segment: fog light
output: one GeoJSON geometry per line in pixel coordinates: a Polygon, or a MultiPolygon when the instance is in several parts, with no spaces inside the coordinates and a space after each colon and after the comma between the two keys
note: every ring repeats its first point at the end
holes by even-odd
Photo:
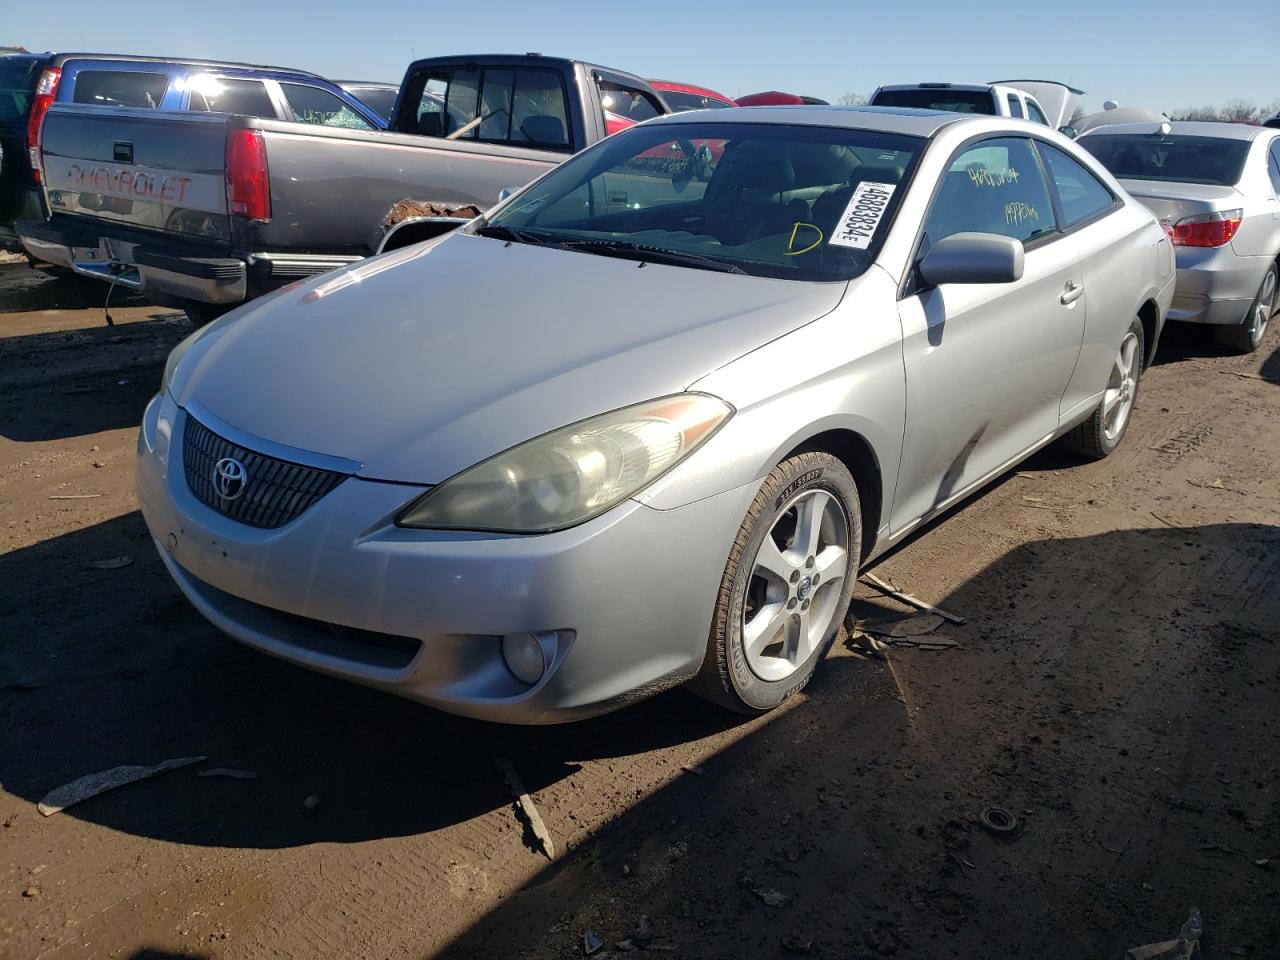
{"type": "Polygon", "coordinates": [[[536,633],[525,633],[505,634],[502,639],[502,651],[504,660],[508,668],[515,677],[524,683],[531,685],[536,684],[542,677],[550,666],[555,653],[556,637],[554,632],[536,633]]]}

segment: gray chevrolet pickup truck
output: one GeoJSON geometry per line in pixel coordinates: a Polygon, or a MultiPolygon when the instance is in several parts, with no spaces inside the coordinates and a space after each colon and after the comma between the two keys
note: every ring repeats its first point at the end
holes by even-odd
{"type": "MultiPolygon", "coordinates": [[[[198,323],[286,283],[370,256],[380,247],[389,210],[403,197],[444,206],[490,207],[505,188],[520,186],[616,129],[669,111],[661,97],[639,77],[580,62],[531,54],[448,57],[416,61],[406,72],[389,131],[369,131],[237,115],[129,110],[54,105],[46,116],[41,140],[44,188],[51,215],[47,221],[22,221],[14,226],[29,255],[87,276],[146,292],[155,302],[181,307],[198,323]]],[[[425,223],[419,229],[439,231],[444,225],[425,223]]]]}

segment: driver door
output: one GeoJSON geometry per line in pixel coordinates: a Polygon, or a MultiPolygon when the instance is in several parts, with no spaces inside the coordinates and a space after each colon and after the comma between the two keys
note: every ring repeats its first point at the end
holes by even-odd
{"type": "Polygon", "coordinates": [[[1060,402],[1077,359],[1083,337],[1085,308],[1081,262],[1073,239],[1059,232],[1047,181],[1029,139],[1000,136],[963,146],[948,166],[934,198],[917,253],[917,262],[937,240],[959,232],[995,233],[1023,241],[1026,261],[1022,278],[1009,284],[947,284],[931,289],[911,289],[899,303],[907,393],[904,447],[891,521],[895,532],[940,508],[951,498],[999,469],[1058,429],[1060,402]]]}

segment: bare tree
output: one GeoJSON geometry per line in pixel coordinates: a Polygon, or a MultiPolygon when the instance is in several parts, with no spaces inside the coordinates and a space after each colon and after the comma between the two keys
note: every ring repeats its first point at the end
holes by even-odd
{"type": "Polygon", "coordinates": [[[1210,105],[1191,108],[1183,108],[1172,112],[1171,119],[1176,120],[1219,120],[1219,114],[1217,108],[1210,105]]]}
{"type": "Polygon", "coordinates": [[[1261,109],[1251,101],[1239,97],[1226,102],[1219,112],[1219,118],[1223,120],[1236,121],[1257,121],[1263,118],[1261,114],[1261,109]]]}
{"type": "Polygon", "coordinates": [[[867,96],[857,93],[845,93],[838,98],[837,103],[844,105],[855,106],[866,105],[868,101],[867,96]]]}

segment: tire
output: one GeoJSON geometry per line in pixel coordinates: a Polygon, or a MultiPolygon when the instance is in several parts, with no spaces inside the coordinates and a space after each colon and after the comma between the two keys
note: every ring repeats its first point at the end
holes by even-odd
{"type": "Polygon", "coordinates": [[[1270,320],[1277,308],[1277,286],[1280,281],[1280,269],[1273,261],[1262,281],[1257,294],[1241,324],[1214,327],[1215,342],[1222,348],[1236,354],[1244,355],[1254,352],[1261,344],[1270,320]]]}
{"type": "Polygon", "coordinates": [[[732,546],[719,589],[703,667],[690,684],[693,691],[729,709],[756,715],[773,709],[804,687],[832,644],[847,613],[860,559],[861,529],[860,506],[856,483],[844,464],[827,453],[807,451],[782,462],[766,478],[749,509],[732,546]],[[794,550],[796,524],[807,520],[800,532],[816,531],[814,552],[794,550]],[[756,633],[756,649],[749,653],[745,638],[756,633]],[[752,631],[747,625],[776,624],[778,628],[752,631]],[[766,537],[776,549],[766,547],[766,537]]]}
{"type": "Polygon", "coordinates": [[[1102,400],[1090,416],[1063,437],[1065,447],[1091,460],[1101,460],[1112,454],[1119,446],[1128,428],[1140,385],[1145,343],[1143,327],[1140,319],[1135,317],[1121,341],[1102,400]],[[1114,403],[1120,403],[1118,411],[1114,403]]]}

